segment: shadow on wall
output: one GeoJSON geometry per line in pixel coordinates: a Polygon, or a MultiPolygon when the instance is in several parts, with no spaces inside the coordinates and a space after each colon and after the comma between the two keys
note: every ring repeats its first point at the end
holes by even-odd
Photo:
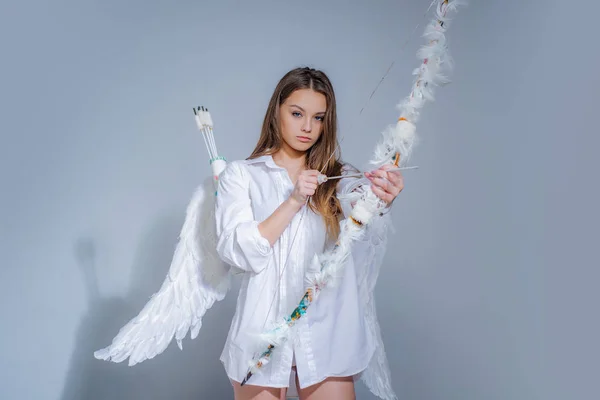
{"type": "Polygon", "coordinates": [[[165,215],[156,220],[140,241],[133,268],[130,290],[126,298],[102,298],[99,293],[95,268],[95,246],[92,240],[82,238],[75,243],[74,250],[84,278],[88,294],[88,311],[80,323],[76,336],[76,346],[70,360],[68,373],[62,395],[62,400],[139,399],[200,399],[231,398],[232,390],[219,358],[225,341],[235,306],[235,293],[238,289],[235,284],[225,299],[214,304],[204,317],[199,336],[192,341],[187,334],[183,342],[183,352],[173,340],[166,350],[154,358],[131,367],[127,365],[128,360],[118,363],[94,359],[93,352],[109,345],[120,328],[137,315],[151,295],[158,291],[168,271],[178,234],[183,223],[182,213],[178,212],[177,216],[165,215]]]}

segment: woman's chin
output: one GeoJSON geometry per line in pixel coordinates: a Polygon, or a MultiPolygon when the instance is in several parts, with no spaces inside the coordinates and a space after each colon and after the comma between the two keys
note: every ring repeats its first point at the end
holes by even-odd
{"type": "Polygon", "coordinates": [[[299,152],[305,152],[309,150],[312,146],[312,143],[306,143],[298,145],[297,145],[293,147],[294,149],[295,150],[299,152]]]}

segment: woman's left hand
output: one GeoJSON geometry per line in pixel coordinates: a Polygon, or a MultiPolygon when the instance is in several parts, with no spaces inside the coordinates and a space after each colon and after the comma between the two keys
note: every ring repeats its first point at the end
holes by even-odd
{"type": "Polygon", "coordinates": [[[389,206],[403,189],[404,187],[404,183],[402,174],[400,170],[392,171],[388,171],[386,170],[396,167],[391,164],[386,164],[376,170],[369,172],[365,172],[365,176],[372,182],[372,190],[377,196],[389,206]]]}

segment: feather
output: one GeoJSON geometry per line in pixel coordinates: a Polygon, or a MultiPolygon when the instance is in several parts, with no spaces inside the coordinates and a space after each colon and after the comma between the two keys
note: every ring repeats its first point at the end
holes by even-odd
{"type": "Polygon", "coordinates": [[[211,177],[197,188],[188,205],[185,218],[168,272],[159,290],[153,294],[139,313],[120,329],[110,345],[94,352],[94,356],[98,359],[119,363],[129,358],[129,366],[134,365],[162,353],[174,339],[181,350],[183,341],[189,331],[191,339],[195,339],[199,334],[204,314],[217,302],[224,298],[230,287],[230,268],[220,260],[216,251],[214,215],[214,197],[208,193],[214,193],[213,178],[211,177]]]}

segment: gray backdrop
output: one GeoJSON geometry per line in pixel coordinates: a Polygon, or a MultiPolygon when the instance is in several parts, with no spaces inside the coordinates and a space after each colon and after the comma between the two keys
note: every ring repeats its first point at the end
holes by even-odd
{"type": "MultiPolygon", "coordinates": [[[[230,386],[218,360],[235,302],[236,292],[209,312],[198,340],[185,340],[183,353],[174,344],[158,358],[133,367],[94,360],[92,351],[108,344],[119,328],[138,312],[164,278],[189,199],[196,185],[210,172],[205,147],[192,119],[192,106],[208,105],[215,120],[218,149],[231,160],[246,157],[254,146],[268,99],[279,77],[294,66],[310,65],[328,72],[337,90],[344,159],[364,168],[379,133],[397,118],[396,104],[409,93],[421,33],[427,1],[169,1],[101,1],[26,1],[4,5],[0,14],[1,74],[0,245],[1,311],[0,399],[231,399],[230,386]],[[359,111],[393,60],[396,64],[361,116],[359,111]]],[[[599,191],[595,155],[599,144],[597,118],[600,58],[597,43],[598,1],[473,1],[460,11],[447,36],[456,62],[452,85],[436,91],[437,101],[426,106],[418,130],[422,140],[412,161],[422,169],[406,172],[406,188],[394,207],[395,228],[377,289],[378,310],[397,392],[403,400],[590,399],[600,396],[591,381],[598,378],[598,319],[596,294],[599,191]]],[[[374,398],[360,384],[359,399],[374,398]]]]}

